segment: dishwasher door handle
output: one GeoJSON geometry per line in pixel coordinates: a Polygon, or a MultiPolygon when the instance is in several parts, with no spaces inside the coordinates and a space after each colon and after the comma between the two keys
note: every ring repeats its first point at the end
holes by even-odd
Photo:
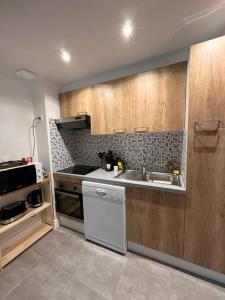
{"type": "Polygon", "coordinates": [[[107,194],[106,190],[101,188],[97,188],[96,191],[97,194],[103,196],[107,195],[107,194]]]}

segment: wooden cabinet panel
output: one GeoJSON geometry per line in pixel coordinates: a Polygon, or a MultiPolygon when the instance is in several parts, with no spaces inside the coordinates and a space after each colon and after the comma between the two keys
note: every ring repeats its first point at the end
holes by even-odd
{"type": "Polygon", "coordinates": [[[150,122],[150,131],[156,132],[159,131],[179,131],[184,129],[185,117],[185,109],[186,87],[186,72],[187,66],[185,61],[180,63],[161,68],[150,72],[150,101],[148,110],[149,114],[150,122]]]}
{"type": "Polygon", "coordinates": [[[130,117],[129,113],[130,109],[130,103],[129,86],[130,82],[128,76],[127,78],[123,78],[118,80],[113,81],[113,88],[115,96],[114,95],[113,110],[113,124],[112,122],[113,132],[116,133],[125,132],[129,132],[130,126],[130,117]]]}
{"type": "Polygon", "coordinates": [[[176,64],[172,65],[147,72],[130,77],[130,97],[131,101],[130,118],[131,132],[140,131],[178,131],[184,129],[185,112],[186,76],[186,62],[176,64]]]}
{"type": "Polygon", "coordinates": [[[60,95],[60,108],[62,117],[67,117],[86,112],[92,116],[92,134],[107,134],[127,132],[160,131],[176,131],[184,129],[185,99],[186,62],[173,65],[144,73],[100,84],[93,87],[86,88],[66,93],[60,95]]]}
{"type": "Polygon", "coordinates": [[[61,94],[59,96],[60,112],[61,118],[65,118],[73,116],[74,114],[72,102],[72,92],[69,92],[61,94]]]}
{"type": "Polygon", "coordinates": [[[191,48],[190,65],[190,79],[189,83],[190,87],[189,95],[189,127],[188,150],[187,173],[187,205],[185,213],[185,231],[184,258],[191,262],[219,272],[225,273],[225,175],[225,130],[224,126],[225,114],[225,62],[223,57],[225,52],[225,37],[221,37],[207,42],[196,45],[191,48]],[[219,128],[217,128],[218,123],[209,120],[221,120],[219,128]],[[195,127],[195,122],[199,123],[195,127]]]}
{"type": "Polygon", "coordinates": [[[92,112],[92,134],[109,134],[116,133],[127,132],[129,127],[129,81],[128,77],[123,79],[116,80],[98,85],[94,87],[94,92],[92,112]]]}
{"type": "Polygon", "coordinates": [[[63,118],[74,116],[78,114],[82,114],[86,113],[90,115],[91,115],[91,109],[93,93],[92,91],[92,87],[88,87],[88,88],[81,89],[69,92],[64,93],[59,95],[60,111],[62,119],[63,118]]]}
{"type": "Polygon", "coordinates": [[[104,84],[100,84],[93,87],[93,96],[92,109],[91,130],[92,134],[112,134],[113,132],[113,125],[112,127],[113,119],[113,109],[114,93],[112,85],[108,83],[104,84]]]}
{"type": "Polygon", "coordinates": [[[225,129],[219,129],[218,132],[210,133],[212,132],[199,134],[195,138],[196,132],[191,131],[189,135],[188,144],[188,158],[187,181],[187,198],[185,216],[185,237],[184,258],[191,262],[219,272],[225,273],[225,185],[225,129]]]}
{"type": "Polygon", "coordinates": [[[76,90],[72,92],[72,98],[71,100],[73,104],[73,112],[75,115],[80,114],[86,114],[91,115],[92,113],[92,111],[91,107],[93,99],[93,89],[92,87],[88,87],[82,89],[76,90]]]}
{"type": "Polygon", "coordinates": [[[220,127],[225,127],[225,61],[224,57],[225,49],[225,36],[195,45],[191,47],[189,68],[190,70],[190,89],[189,118],[189,129],[194,129],[194,122],[198,121],[219,120],[221,121],[220,127]]]}
{"type": "Polygon", "coordinates": [[[185,199],[185,195],[157,191],[144,189],[128,188],[126,192],[127,220],[127,239],[131,241],[177,257],[183,258],[184,227],[184,219],[185,199]]]}
{"type": "Polygon", "coordinates": [[[152,120],[150,118],[150,114],[149,114],[151,106],[151,102],[150,85],[150,75],[148,71],[144,73],[138,74],[130,77],[130,88],[129,92],[130,98],[130,107],[129,111],[130,117],[130,132],[141,131],[149,131],[152,120]]]}

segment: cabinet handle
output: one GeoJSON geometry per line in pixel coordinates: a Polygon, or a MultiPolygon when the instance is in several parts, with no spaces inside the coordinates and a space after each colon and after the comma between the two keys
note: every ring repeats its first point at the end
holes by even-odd
{"type": "Polygon", "coordinates": [[[77,116],[83,115],[87,115],[89,113],[85,112],[79,112],[78,114],[77,112],[77,116]]]}
{"type": "Polygon", "coordinates": [[[134,130],[136,133],[145,132],[147,132],[149,127],[135,127],[134,130]]]}
{"type": "Polygon", "coordinates": [[[211,148],[215,149],[217,146],[219,142],[219,139],[220,135],[218,134],[214,135],[195,135],[194,138],[194,147],[197,148],[211,148]],[[208,139],[209,137],[209,141],[208,139]]]}
{"type": "Polygon", "coordinates": [[[221,122],[219,121],[221,120],[209,120],[205,121],[198,121],[194,122],[194,130],[197,131],[217,131],[219,128],[221,122]],[[210,125],[213,125],[213,127],[210,127],[210,125]]]}
{"type": "Polygon", "coordinates": [[[125,133],[126,132],[126,128],[121,128],[119,129],[115,129],[113,130],[115,134],[125,133]]]}

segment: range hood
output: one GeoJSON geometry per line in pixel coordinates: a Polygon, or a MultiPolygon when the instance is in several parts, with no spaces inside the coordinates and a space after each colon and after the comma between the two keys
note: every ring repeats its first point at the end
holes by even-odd
{"type": "Polygon", "coordinates": [[[61,119],[56,120],[56,124],[59,129],[61,128],[68,129],[86,129],[90,128],[90,116],[88,115],[80,115],[76,116],[67,118],[61,119]]]}

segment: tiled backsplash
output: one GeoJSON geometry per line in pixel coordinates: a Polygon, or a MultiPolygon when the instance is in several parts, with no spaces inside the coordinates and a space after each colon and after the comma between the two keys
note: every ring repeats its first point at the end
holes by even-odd
{"type": "Polygon", "coordinates": [[[125,161],[126,168],[131,169],[141,169],[144,164],[148,170],[166,172],[166,165],[168,161],[174,161],[180,168],[182,163],[183,139],[183,132],[163,132],[151,133],[129,134],[123,134],[100,136],[94,136],[90,134],[90,130],[68,130],[62,129],[58,130],[54,120],[50,120],[49,124],[53,167],[54,171],[69,167],[76,164],[96,165],[100,165],[100,160],[98,157],[98,152],[108,152],[108,150],[112,150],[115,158],[119,157],[125,161]]]}

